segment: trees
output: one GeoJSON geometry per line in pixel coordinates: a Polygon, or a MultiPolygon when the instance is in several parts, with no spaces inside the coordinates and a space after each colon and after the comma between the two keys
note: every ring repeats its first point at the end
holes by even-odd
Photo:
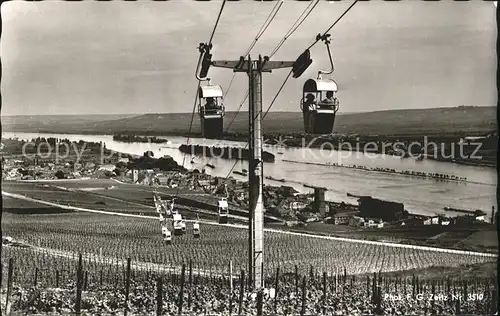
{"type": "Polygon", "coordinates": [[[29,175],[29,171],[21,168],[19,168],[18,171],[22,176],[26,176],[29,175]]]}
{"type": "Polygon", "coordinates": [[[112,174],[114,173],[108,170],[107,169],[104,173],[105,176],[109,178],[113,177],[114,174],[112,174]]]}
{"type": "Polygon", "coordinates": [[[55,174],[56,178],[59,179],[64,179],[66,178],[64,172],[62,170],[58,170],[55,174]]]}

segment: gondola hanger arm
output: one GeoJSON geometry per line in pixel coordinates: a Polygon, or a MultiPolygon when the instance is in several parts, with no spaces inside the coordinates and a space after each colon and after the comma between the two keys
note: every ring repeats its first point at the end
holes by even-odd
{"type": "Polygon", "coordinates": [[[331,68],[331,69],[327,71],[321,70],[318,73],[318,79],[322,79],[321,75],[324,74],[332,74],[335,68],[329,44],[331,43],[329,38],[330,38],[331,35],[329,34],[323,34],[325,35],[318,34],[316,38],[318,40],[320,40],[324,42],[327,48],[327,50],[330,62],[331,68]]]}
{"type": "Polygon", "coordinates": [[[198,47],[199,53],[200,51],[200,56],[198,61],[196,70],[195,75],[198,81],[208,81],[209,86],[210,84],[211,78],[206,77],[208,73],[209,68],[211,64],[211,57],[210,51],[212,47],[212,44],[210,44],[200,43],[198,47]],[[200,68],[201,65],[201,70],[200,68]]]}

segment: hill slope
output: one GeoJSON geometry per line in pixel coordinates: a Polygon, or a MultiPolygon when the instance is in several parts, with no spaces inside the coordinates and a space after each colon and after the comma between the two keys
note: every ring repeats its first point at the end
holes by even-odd
{"type": "MultiPolygon", "coordinates": [[[[456,107],[450,108],[396,110],[343,114],[338,114],[335,124],[335,131],[341,133],[374,134],[429,134],[462,132],[471,133],[475,132],[480,133],[496,130],[496,107],[456,107]]],[[[147,114],[135,116],[109,117],[101,116],[97,118],[86,116],[53,116],[49,118],[44,116],[27,117],[2,117],[2,126],[4,131],[31,132],[76,133],[112,134],[121,133],[150,134],[183,134],[188,131],[191,113],[174,113],[170,114],[147,114]]],[[[270,112],[262,124],[266,133],[303,133],[302,113],[297,112],[270,112]]],[[[233,133],[248,133],[248,112],[241,112],[235,117],[236,112],[227,112],[224,121],[226,128],[235,118],[228,132],[233,133]]],[[[195,114],[192,129],[193,133],[200,133],[200,118],[195,114]]]]}

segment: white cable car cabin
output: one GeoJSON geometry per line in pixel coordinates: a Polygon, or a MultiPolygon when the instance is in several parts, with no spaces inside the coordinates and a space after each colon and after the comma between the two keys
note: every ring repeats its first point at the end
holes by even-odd
{"type": "Polygon", "coordinates": [[[166,243],[171,243],[171,233],[168,229],[166,225],[162,225],[162,233],[164,241],[168,242],[166,243]]]}
{"type": "Polygon", "coordinates": [[[222,102],[223,92],[221,86],[215,85],[209,85],[205,86],[200,86],[199,91],[199,104],[198,109],[201,121],[202,136],[205,138],[214,139],[222,139],[223,135],[223,118],[225,113],[225,109],[222,102]]]}
{"type": "Polygon", "coordinates": [[[224,224],[228,223],[228,218],[229,212],[228,207],[228,203],[226,198],[221,198],[218,202],[217,206],[218,214],[218,221],[220,224],[224,224]]]}
{"type": "Polygon", "coordinates": [[[185,224],[182,218],[182,215],[178,213],[175,213],[173,216],[173,223],[174,231],[174,235],[182,235],[184,234],[186,229],[185,224]]]}
{"type": "Polygon", "coordinates": [[[194,238],[200,238],[200,229],[198,221],[197,223],[196,221],[193,225],[193,234],[194,238]]]}
{"type": "Polygon", "coordinates": [[[303,115],[304,127],[305,133],[316,134],[332,134],[336,114],[339,108],[339,103],[336,95],[338,90],[337,83],[332,79],[308,79],[303,86],[303,97],[301,101],[301,108],[303,115]]]}

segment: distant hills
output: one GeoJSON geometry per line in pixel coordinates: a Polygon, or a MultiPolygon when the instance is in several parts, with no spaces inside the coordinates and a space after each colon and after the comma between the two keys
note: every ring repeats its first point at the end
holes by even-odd
{"type": "MultiPolygon", "coordinates": [[[[393,110],[343,114],[338,114],[335,124],[335,131],[341,133],[392,135],[459,133],[481,133],[490,132],[497,129],[496,116],[497,107],[482,107],[463,106],[452,108],[444,108],[393,110]]],[[[3,132],[33,132],[85,134],[111,134],[126,133],[156,135],[176,135],[188,133],[191,113],[127,115],[75,115],[53,116],[2,116],[1,120],[3,132]]],[[[269,112],[263,123],[264,133],[281,133],[286,134],[303,132],[302,112],[269,112]]],[[[230,133],[248,133],[248,112],[241,112],[234,118],[236,112],[227,112],[224,121],[226,127],[234,120],[229,130],[230,133]]],[[[192,129],[193,133],[200,133],[200,117],[195,113],[192,129]]]]}

